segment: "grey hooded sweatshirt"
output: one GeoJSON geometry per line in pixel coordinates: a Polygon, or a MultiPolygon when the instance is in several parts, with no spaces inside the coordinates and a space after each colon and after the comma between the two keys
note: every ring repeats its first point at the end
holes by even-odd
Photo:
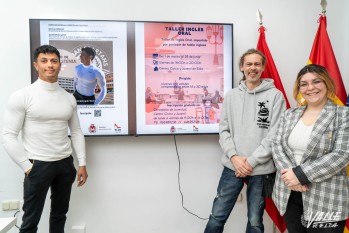
{"type": "Polygon", "coordinates": [[[220,137],[219,141],[224,153],[222,157],[222,162],[225,167],[235,170],[230,158],[235,155],[248,157],[247,161],[253,168],[253,173],[250,175],[260,175],[272,173],[276,171],[272,158],[272,151],[271,147],[273,138],[277,130],[281,115],[287,107],[282,93],[276,88],[272,79],[262,79],[262,83],[253,90],[249,90],[246,86],[245,82],[240,82],[239,86],[229,91],[226,95],[224,99],[219,130],[220,137]]]}

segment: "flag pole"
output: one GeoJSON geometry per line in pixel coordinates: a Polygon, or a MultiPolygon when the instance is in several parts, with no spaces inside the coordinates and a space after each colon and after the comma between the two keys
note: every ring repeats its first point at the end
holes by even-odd
{"type": "MultiPolygon", "coordinates": [[[[263,26],[263,19],[262,21],[263,17],[259,9],[257,9],[257,18],[259,25],[259,26],[263,26]]],[[[276,226],[274,222],[272,220],[273,224],[273,233],[276,233],[276,226]]]]}
{"type": "Polygon", "coordinates": [[[258,8],[257,10],[257,19],[258,21],[260,26],[264,25],[263,24],[262,17],[263,19],[263,17],[260,11],[259,10],[258,8]]]}
{"type": "MultiPolygon", "coordinates": [[[[263,19],[262,21],[263,17],[259,9],[257,9],[257,19],[259,23],[259,26],[263,26],[263,19]]],[[[273,233],[276,233],[276,226],[274,222],[272,220],[273,224],[273,233]]]]}
{"type": "Polygon", "coordinates": [[[321,0],[320,6],[321,4],[322,8],[322,15],[325,16],[326,15],[327,1],[328,0],[321,0]]]}
{"type": "MultiPolygon", "coordinates": [[[[282,83],[281,79],[279,75],[271,53],[269,49],[266,41],[265,34],[266,29],[263,25],[263,17],[260,11],[257,9],[257,19],[260,25],[258,30],[259,32],[259,36],[256,48],[263,53],[266,59],[265,68],[261,75],[261,78],[269,78],[273,79],[275,87],[281,92],[285,100],[287,108],[291,107],[288,102],[286,94],[284,89],[282,83]]],[[[272,221],[274,228],[273,233],[279,232],[284,233],[286,229],[286,226],[283,218],[280,214],[275,204],[270,197],[266,197],[266,202],[265,211],[269,216],[272,221]],[[278,229],[279,231],[275,230],[278,229]]]]}

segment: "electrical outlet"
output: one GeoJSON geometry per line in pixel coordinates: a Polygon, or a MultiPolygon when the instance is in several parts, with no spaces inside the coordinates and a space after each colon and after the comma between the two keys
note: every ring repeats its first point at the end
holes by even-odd
{"type": "Polygon", "coordinates": [[[3,211],[7,211],[10,210],[10,201],[6,200],[2,201],[2,209],[3,211]]]}
{"type": "Polygon", "coordinates": [[[11,200],[10,203],[10,210],[18,210],[20,207],[20,201],[18,200],[11,200]]]}
{"type": "Polygon", "coordinates": [[[4,211],[19,210],[21,206],[21,201],[19,200],[6,200],[2,201],[2,210],[4,211]]]}
{"type": "Polygon", "coordinates": [[[86,227],[84,226],[72,226],[72,231],[70,232],[75,233],[86,233],[86,227]]]}

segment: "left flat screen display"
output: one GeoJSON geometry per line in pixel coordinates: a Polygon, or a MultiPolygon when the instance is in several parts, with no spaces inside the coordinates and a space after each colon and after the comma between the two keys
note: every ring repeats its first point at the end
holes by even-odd
{"type": "MultiPolygon", "coordinates": [[[[31,51],[43,44],[49,44],[56,47],[60,51],[62,67],[58,79],[59,85],[67,91],[75,96],[78,104],[77,111],[80,121],[81,128],[85,136],[100,135],[129,135],[128,100],[127,48],[127,22],[95,21],[42,20],[30,19],[31,51]],[[92,48],[96,53],[91,65],[87,66],[83,64],[81,57],[82,49],[87,47],[92,48]]],[[[32,67],[32,82],[35,82],[38,77],[35,70],[32,67]]]]}

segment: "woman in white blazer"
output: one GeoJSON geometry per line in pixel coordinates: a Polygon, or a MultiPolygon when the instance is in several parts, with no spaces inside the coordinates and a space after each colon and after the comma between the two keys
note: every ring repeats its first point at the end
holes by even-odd
{"type": "Polygon", "coordinates": [[[296,108],[287,109],[282,117],[279,128],[272,145],[273,157],[277,170],[277,174],[273,192],[273,199],[281,215],[284,215],[285,222],[289,233],[296,233],[323,232],[330,233],[334,232],[343,233],[345,222],[349,214],[349,184],[346,169],[349,162],[349,108],[333,104],[336,99],[334,83],[326,69],[322,66],[311,64],[301,69],[296,80],[293,93],[297,102],[302,96],[304,101],[296,108]]]}

